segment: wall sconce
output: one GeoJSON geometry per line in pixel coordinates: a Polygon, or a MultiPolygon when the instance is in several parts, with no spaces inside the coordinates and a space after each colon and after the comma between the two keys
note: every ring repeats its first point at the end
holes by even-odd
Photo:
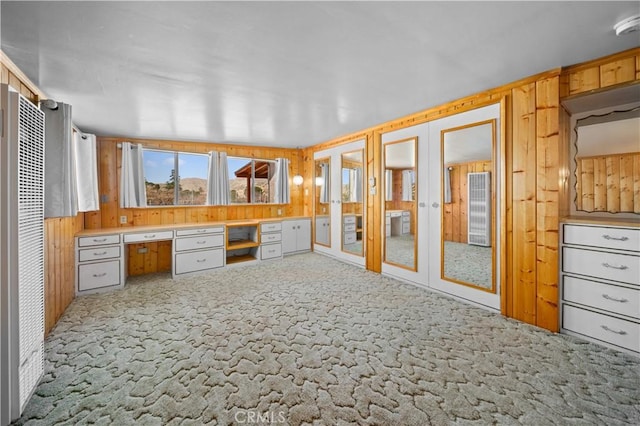
{"type": "Polygon", "coordinates": [[[322,186],[324,183],[324,179],[321,177],[316,177],[315,180],[315,185],[318,186],[322,186]]]}
{"type": "Polygon", "coordinates": [[[300,175],[296,175],[294,176],[293,177],[293,182],[294,184],[299,186],[300,185],[303,183],[303,177],[300,175]]]}

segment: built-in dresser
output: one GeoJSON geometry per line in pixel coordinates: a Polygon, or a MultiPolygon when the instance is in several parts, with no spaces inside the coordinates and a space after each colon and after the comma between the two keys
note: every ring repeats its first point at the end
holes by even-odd
{"type": "Polygon", "coordinates": [[[640,356],[640,224],[620,221],[593,222],[577,219],[568,219],[562,224],[561,267],[560,275],[561,293],[561,307],[560,312],[561,332],[581,337],[608,346],[635,354],[640,356]]]}

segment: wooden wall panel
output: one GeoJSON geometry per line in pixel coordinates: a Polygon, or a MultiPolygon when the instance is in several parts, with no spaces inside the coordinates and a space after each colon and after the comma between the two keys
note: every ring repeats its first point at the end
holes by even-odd
{"type": "Polygon", "coordinates": [[[640,159],[640,152],[632,153],[592,157],[582,157],[576,159],[576,203],[577,209],[589,212],[607,212],[611,213],[626,212],[640,213],[638,206],[636,192],[636,182],[640,181],[639,171],[634,166],[640,159]]]}

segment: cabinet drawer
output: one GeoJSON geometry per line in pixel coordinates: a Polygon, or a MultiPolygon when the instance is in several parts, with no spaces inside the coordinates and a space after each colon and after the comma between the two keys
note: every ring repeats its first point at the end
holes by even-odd
{"type": "Polygon", "coordinates": [[[402,226],[402,234],[406,234],[410,233],[410,223],[403,223],[402,226]]]}
{"type": "Polygon", "coordinates": [[[282,240],[282,236],[281,233],[273,233],[269,234],[265,234],[261,235],[261,242],[262,244],[267,243],[278,242],[282,240]]]}
{"type": "Polygon", "coordinates": [[[390,217],[394,218],[396,217],[400,217],[402,216],[402,212],[393,212],[389,213],[390,217]]]}
{"type": "Polygon", "coordinates": [[[640,229],[591,226],[570,225],[566,224],[563,229],[563,235],[564,243],[623,250],[640,251],[640,229]]]}
{"type": "Polygon", "coordinates": [[[640,324],[634,322],[612,317],[587,310],[567,305],[563,305],[563,328],[590,337],[640,353],[640,324]]]}
{"type": "Polygon", "coordinates": [[[354,224],[345,224],[344,227],[344,231],[347,232],[354,232],[356,229],[356,225],[354,224]]]}
{"type": "Polygon", "coordinates": [[[409,223],[410,221],[410,216],[408,215],[403,215],[402,218],[402,222],[405,223],[409,223]]]}
{"type": "Polygon", "coordinates": [[[224,246],[224,237],[222,234],[218,234],[210,235],[205,234],[201,236],[180,238],[175,239],[175,251],[181,251],[199,249],[215,247],[220,247],[224,246]]]}
{"type": "Polygon", "coordinates": [[[95,248],[85,249],[79,250],[79,254],[78,259],[81,262],[95,260],[99,260],[113,258],[120,258],[120,246],[111,246],[113,247],[95,248]]]}
{"type": "Polygon", "coordinates": [[[345,233],[344,235],[344,239],[343,244],[352,244],[356,242],[357,240],[356,233],[345,233]]]}
{"type": "Polygon", "coordinates": [[[224,226],[215,226],[217,227],[212,227],[192,229],[188,229],[176,230],[176,236],[188,236],[208,234],[216,234],[224,232],[224,226]]]}
{"type": "Polygon", "coordinates": [[[633,289],[567,276],[563,276],[563,299],[567,301],[577,303],[612,312],[640,319],[640,290],[633,289]]]}
{"type": "Polygon", "coordinates": [[[282,223],[280,222],[276,222],[272,223],[262,223],[260,228],[262,233],[281,231],[282,227],[282,223]]]}
{"type": "Polygon", "coordinates": [[[344,216],[343,219],[343,223],[346,224],[355,224],[356,222],[356,217],[354,216],[344,216]]]}
{"type": "Polygon", "coordinates": [[[116,244],[120,243],[120,237],[119,233],[114,235],[104,235],[94,236],[78,237],[78,246],[83,247],[101,245],[107,245],[116,244]]]}
{"type": "Polygon", "coordinates": [[[221,267],[224,265],[224,251],[221,247],[217,249],[205,250],[194,252],[176,254],[175,259],[175,274],[181,274],[199,271],[221,267]]]}
{"type": "Polygon", "coordinates": [[[563,247],[563,255],[562,268],[564,272],[568,272],[638,285],[640,285],[640,256],[619,254],[573,248],[569,247],[563,247]]]}
{"type": "Polygon", "coordinates": [[[403,219],[408,218],[410,218],[410,213],[411,215],[410,211],[403,211],[402,213],[403,219]]]}
{"type": "Polygon", "coordinates": [[[120,285],[120,261],[118,260],[78,265],[78,290],[82,291],[106,287],[120,285]]]}
{"type": "Polygon", "coordinates": [[[160,231],[156,232],[140,233],[124,234],[124,242],[126,243],[145,242],[154,241],[169,240],[173,239],[173,231],[160,231]]]}
{"type": "Polygon", "coordinates": [[[268,244],[270,245],[265,245],[261,247],[261,259],[263,260],[282,257],[282,244],[268,244]]]}

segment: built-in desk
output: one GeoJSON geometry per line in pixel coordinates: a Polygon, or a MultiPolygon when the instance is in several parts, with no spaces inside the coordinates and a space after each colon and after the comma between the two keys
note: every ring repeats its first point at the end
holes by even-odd
{"type": "Polygon", "coordinates": [[[408,210],[386,210],[385,215],[385,221],[386,235],[387,237],[394,236],[405,235],[410,233],[411,223],[411,212],[408,210]]]}

